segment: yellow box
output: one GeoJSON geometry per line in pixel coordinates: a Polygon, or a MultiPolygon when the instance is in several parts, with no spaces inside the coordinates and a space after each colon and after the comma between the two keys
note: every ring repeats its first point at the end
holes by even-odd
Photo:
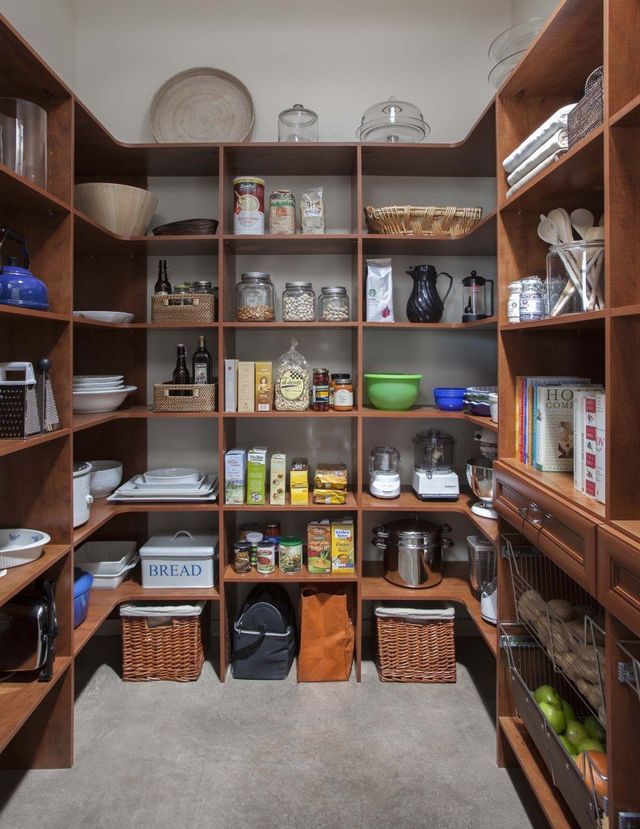
{"type": "Polygon", "coordinates": [[[308,463],[306,458],[293,458],[290,473],[290,501],[292,505],[307,505],[309,496],[308,471],[308,463]]]}
{"type": "Polygon", "coordinates": [[[258,412],[264,412],[271,411],[273,402],[272,362],[255,362],[255,410],[258,412]]]}
{"type": "Polygon", "coordinates": [[[355,573],[355,548],[354,525],[352,518],[346,517],[339,521],[332,521],[331,526],[331,564],[333,573],[347,574],[351,574],[355,573]]]}

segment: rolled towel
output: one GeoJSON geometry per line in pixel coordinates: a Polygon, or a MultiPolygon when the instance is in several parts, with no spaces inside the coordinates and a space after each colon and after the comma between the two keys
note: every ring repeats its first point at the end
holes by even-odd
{"type": "Polygon", "coordinates": [[[558,129],[565,128],[567,124],[568,115],[577,104],[568,104],[558,110],[551,116],[510,154],[503,162],[503,167],[508,174],[512,173],[520,164],[548,140],[558,129]]]}
{"type": "Polygon", "coordinates": [[[548,157],[554,154],[564,154],[568,149],[568,133],[566,129],[560,129],[546,142],[531,155],[520,164],[507,178],[507,182],[511,186],[521,179],[529,172],[535,168],[548,157]]]}
{"type": "Polygon", "coordinates": [[[560,158],[562,154],[560,153],[555,153],[545,159],[536,167],[528,173],[521,179],[518,181],[507,191],[506,196],[507,199],[524,186],[544,169],[549,166],[560,158]]]}

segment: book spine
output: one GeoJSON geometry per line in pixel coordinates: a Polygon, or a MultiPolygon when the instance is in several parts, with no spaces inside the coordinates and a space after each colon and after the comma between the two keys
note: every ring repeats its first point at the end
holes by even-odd
{"type": "Polygon", "coordinates": [[[598,502],[605,504],[605,485],[606,481],[605,474],[606,440],[606,400],[604,391],[596,394],[596,482],[595,497],[598,502]]]}
{"type": "Polygon", "coordinates": [[[587,496],[595,498],[596,492],[596,440],[597,436],[596,423],[596,400],[595,395],[587,393],[584,397],[584,438],[585,442],[584,455],[584,466],[583,473],[584,491],[587,496]]]}
{"type": "Polygon", "coordinates": [[[584,436],[583,419],[584,421],[584,392],[577,391],[574,396],[574,486],[579,492],[584,492],[583,479],[584,436]]]}
{"type": "Polygon", "coordinates": [[[237,374],[238,360],[234,359],[225,359],[225,373],[224,377],[225,385],[224,390],[225,412],[237,412],[237,374]]]}

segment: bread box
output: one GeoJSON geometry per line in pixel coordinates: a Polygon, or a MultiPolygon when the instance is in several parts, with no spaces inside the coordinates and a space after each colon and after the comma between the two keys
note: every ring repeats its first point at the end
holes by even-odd
{"type": "Polygon", "coordinates": [[[172,535],[160,535],[151,537],[140,550],[143,588],[210,588],[214,586],[214,561],[218,543],[217,535],[193,534],[185,530],[181,530],[172,535]]]}

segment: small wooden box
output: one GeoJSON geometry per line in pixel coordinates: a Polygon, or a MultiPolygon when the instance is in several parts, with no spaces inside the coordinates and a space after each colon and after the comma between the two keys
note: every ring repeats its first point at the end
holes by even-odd
{"type": "Polygon", "coordinates": [[[216,405],[216,384],[155,384],[153,410],[162,413],[204,412],[214,412],[216,405]]]}

